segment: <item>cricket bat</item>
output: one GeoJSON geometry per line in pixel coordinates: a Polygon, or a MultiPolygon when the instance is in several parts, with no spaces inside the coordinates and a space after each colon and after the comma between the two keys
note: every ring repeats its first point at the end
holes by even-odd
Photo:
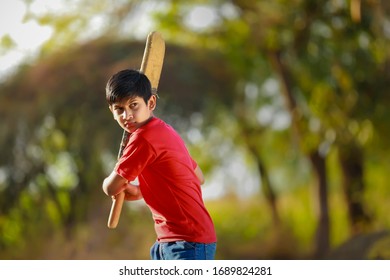
{"type": "MultiPolygon", "coordinates": [[[[147,37],[146,44],[141,65],[140,71],[144,73],[147,76],[151,83],[152,90],[152,94],[157,94],[157,91],[162,69],[164,59],[165,51],[165,43],[163,39],[159,33],[153,30],[147,37]]],[[[108,228],[114,229],[118,224],[125,196],[125,192],[121,192],[114,197],[113,198],[112,204],[108,220],[108,228]]],[[[122,138],[118,155],[118,159],[122,156],[124,148],[126,147],[130,134],[124,130],[122,138]]]]}

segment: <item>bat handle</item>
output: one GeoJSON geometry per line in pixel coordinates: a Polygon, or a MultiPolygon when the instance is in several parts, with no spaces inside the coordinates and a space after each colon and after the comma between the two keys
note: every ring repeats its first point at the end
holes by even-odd
{"type": "Polygon", "coordinates": [[[108,222],[108,228],[112,229],[116,228],[117,224],[118,224],[125,196],[125,192],[123,191],[122,191],[113,198],[113,200],[109,217],[108,222]]]}
{"type": "Polygon", "coordinates": [[[121,157],[126,146],[130,136],[130,133],[124,130],[123,133],[121,141],[120,148],[118,154],[118,159],[121,158],[121,157]]]}
{"type": "MultiPolygon", "coordinates": [[[[124,191],[115,196],[113,199],[111,208],[108,220],[108,228],[113,229],[115,229],[119,221],[120,216],[122,209],[123,204],[125,195],[124,191]]],[[[122,136],[121,143],[118,155],[118,159],[122,156],[124,149],[125,148],[127,143],[130,136],[130,135],[131,134],[124,130],[122,136]]]]}

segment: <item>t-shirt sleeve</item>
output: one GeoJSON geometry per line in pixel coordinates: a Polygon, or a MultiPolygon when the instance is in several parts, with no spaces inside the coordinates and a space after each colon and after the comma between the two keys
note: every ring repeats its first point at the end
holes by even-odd
{"type": "Polygon", "coordinates": [[[156,153],[152,146],[144,139],[140,136],[136,135],[133,137],[131,137],[129,142],[124,151],[122,157],[118,161],[115,167],[115,172],[121,176],[129,181],[133,181],[142,171],[145,167],[147,165],[156,158],[156,153]]]}

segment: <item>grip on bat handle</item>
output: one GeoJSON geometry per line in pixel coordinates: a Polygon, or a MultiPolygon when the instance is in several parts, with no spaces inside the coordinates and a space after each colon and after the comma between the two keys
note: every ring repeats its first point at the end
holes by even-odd
{"type": "Polygon", "coordinates": [[[117,224],[118,224],[125,196],[125,192],[123,191],[122,191],[113,198],[113,200],[109,217],[108,222],[108,228],[112,229],[116,228],[117,224]]]}

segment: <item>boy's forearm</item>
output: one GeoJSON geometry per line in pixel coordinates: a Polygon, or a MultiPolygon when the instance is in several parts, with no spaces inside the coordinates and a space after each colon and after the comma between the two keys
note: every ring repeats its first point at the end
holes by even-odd
{"type": "Polygon", "coordinates": [[[116,187],[108,185],[106,182],[106,178],[103,183],[103,189],[104,193],[108,196],[115,196],[121,192],[125,189],[125,188],[124,184],[121,188],[121,186],[116,187]]]}
{"type": "Polygon", "coordinates": [[[108,177],[104,179],[103,183],[102,188],[105,194],[109,196],[114,196],[121,192],[126,188],[127,180],[120,176],[114,171],[108,176],[108,177]]]}

